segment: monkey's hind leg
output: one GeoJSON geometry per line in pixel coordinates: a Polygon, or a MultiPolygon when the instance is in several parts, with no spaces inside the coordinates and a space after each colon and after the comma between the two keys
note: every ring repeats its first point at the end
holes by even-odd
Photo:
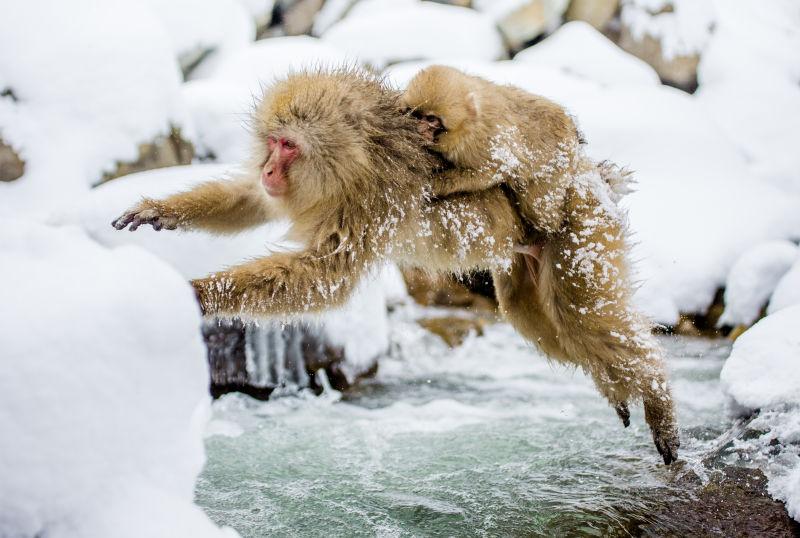
{"type": "Polygon", "coordinates": [[[663,367],[661,350],[650,332],[650,326],[630,305],[632,290],[628,274],[624,219],[614,207],[600,203],[589,185],[571,191],[568,203],[568,218],[565,230],[549,239],[543,248],[537,290],[543,311],[554,328],[561,354],[556,357],[580,365],[594,380],[600,392],[610,403],[625,425],[629,424],[628,400],[642,399],[645,411],[645,418],[652,432],[655,445],[667,465],[676,459],[679,442],[673,404],[663,367]]]}

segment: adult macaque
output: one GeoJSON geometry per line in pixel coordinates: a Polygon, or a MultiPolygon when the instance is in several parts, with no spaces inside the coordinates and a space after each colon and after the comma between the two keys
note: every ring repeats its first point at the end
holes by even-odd
{"type": "MultiPolygon", "coordinates": [[[[231,233],[275,218],[288,217],[292,222],[290,238],[306,246],[301,252],[274,254],[192,281],[205,314],[233,315],[292,314],[321,310],[343,303],[364,274],[387,259],[437,272],[461,272],[479,268],[492,270],[501,296],[519,306],[508,314],[512,323],[546,350],[559,350],[555,357],[580,365],[593,375],[603,393],[615,404],[642,396],[656,445],[668,464],[676,457],[677,439],[669,394],[655,348],[646,330],[633,316],[618,337],[617,354],[603,352],[596,361],[591,338],[568,357],[557,344],[563,337],[554,326],[527,270],[520,271],[525,258],[513,250],[526,236],[519,216],[501,187],[432,199],[430,175],[442,163],[426,150],[415,119],[399,112],[399,94],[384,87],[376,77],[348,70],[295,74],[268,89],[253,118],[257,149],[239,179],[212,182],[162,200],[144,200],[112,223],[117,229],[149,223],[158,228],[199,228],[218,233],[231,233]]],[[[577,314],[565,319],[575,340],[605,311],[596,311],[584,320],[577,314]]],[[[577,306],[603,295],[590,288],[582,297],[583,283],[579,279],[575,294],[577,306]]],[[[603,233],[619,233],[620,250],[622,238],[621,222],[609,222],[603,233]]],[[[582,268],[565,267],[564,279],[582,268]]],[[[608,274],[609,279],[626,278],[623,271],[608,274]]],[[[612,296],[624,301],[628,297],[621,293],[612,296]]],[[[623,259],[610,258],[622,267],[623,259]]],[[[625,305],[611,308],[621,312],[625,305]]],[[[607,288],[617,290],[609,280],[607,288]]]]}

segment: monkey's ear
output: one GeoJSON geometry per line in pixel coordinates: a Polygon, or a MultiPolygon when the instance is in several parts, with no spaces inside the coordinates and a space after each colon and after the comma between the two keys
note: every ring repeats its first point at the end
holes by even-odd
{"type": "Polygon", "coordinates": [[[480,105],[478,95],[474,92],[469,92],[466,96],[466,108],[471,117],[473,118],[477,117],[480,111],[480,105]]]}

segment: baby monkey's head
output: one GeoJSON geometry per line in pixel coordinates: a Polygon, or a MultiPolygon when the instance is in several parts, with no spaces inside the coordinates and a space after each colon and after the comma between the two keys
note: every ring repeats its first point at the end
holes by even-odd
{"type": "Polygon", "coordinates": [[[420,131],[434,150],[455,164],[461,164],[457,161],[468,149],[475,134],[475,128],[480,110],[478,80],[456,69],[439,65],[429,67],[418,73],[409,84],[401,99],[404,109],[419,121],[420,131]]]}

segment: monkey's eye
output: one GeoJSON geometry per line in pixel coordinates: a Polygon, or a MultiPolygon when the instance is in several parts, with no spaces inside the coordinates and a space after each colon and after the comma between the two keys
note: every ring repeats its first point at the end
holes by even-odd
{"type": "Polygon", "coordinates": [[[276,137],[272,136],[268,136],[267,139],[269,145],[271,146],[277,144],[278,141],[276,137]]]}
{"type": "Polygon", "coordinates": [[[290,140],[283,140],[283,146],[287,148],[288,149],[295,149],[296,147],[296,143],[290,140]]]}

